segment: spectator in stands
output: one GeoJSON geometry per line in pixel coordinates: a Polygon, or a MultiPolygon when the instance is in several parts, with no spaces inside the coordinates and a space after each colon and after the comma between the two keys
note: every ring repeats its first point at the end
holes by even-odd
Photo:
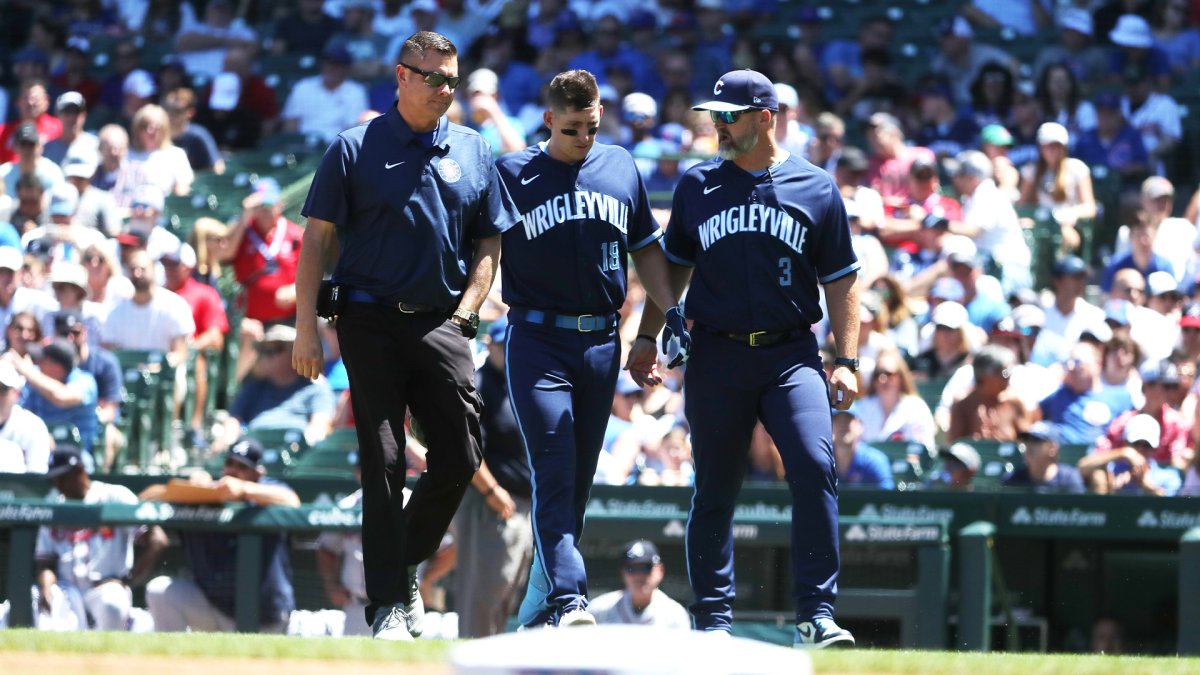
{"type": "Polygon", "coordinates": [[[873,49],[861,53],[862,76],[853,88],[840,99],[834,108],[835,112],[847,118],[866,122],[876,111],[900,115],[908,104],[910,94],[908,88],[904,85],[902,76],[893,66],[893,61],[889,51],[880,49],[873,49]]]}
{"type": "Polygon", "coordinates": [[[80,252],[88,246],[105,244],[105,237],[98,231],[81,225],[73,217],[79,202],[78,192],[73,185],[65,182],[54,187],[51,192],[47,209],[50,222],[43,226],[35,228],[22,235],[21,241],[27,254],[36,256],[51,265],[61,262],[77,263],[81,256],[80,252]]]}
{"type": "Polygon", "coordinates": [[[141,108],[154,103],[158,92],[158,88],[154,76],[144,69],[136,69],[127,75],[122,86],[123,97],[119,115],[119,121],[123,126],[130,127],[134,117],[141,108]]]}
{"type": "Polygon", "coordinates": [[[1100,92],[1095,99],[1097,122],[1095,129],[1084,132],[1076,146],[1076,155],[1078,159],[1094,169],[1104,167],[1120,176],[1122,190],[1126,191],[1139,184],[1150,170],[1149,157],[1140,134],[1127,121],[1122,109],[1121,96],[1112,92],[1100,92]]]}
{"type": "Polygon", "coordinates": [[[159,260],[163,267],[165,275],[165,287],[184,299],[191,308],[195,327],[191,347],[196,351],[195,380],[195,402],[191,424],[193,447],[204,447],[207,443],[203,434],[205,406],[208,394],[208,360],[215,357],[221,352],[229,326],[223,301],[215,288],[197,281],[192,275],[197,263],[195,251],[190,245],[183,243],[175,251],[166,251],[159,260]]]}
{"type": "Polygon", "coordinates": [[[1122,438],[1123,442],[1111,449],[1103,450],[1099,448],[1079,461],[1078,467],[1091,486],[1093,492],[1101,494],[1145,494],[1161,496],[1174,496],[1183,485],[1179,471],[1169,465],[1160,464],[1155,458],[1155,449],[1160,445],[1161,431],[1159,423],[1150,415],[1140,414],[1130,418],[1125,426],[1122,438]]]}
{"type": "Polygon", "coordinates": [[[18,178],[16,189],[16,199],[11,205],[8,213],[0,215],[0,220],[8,221],[14,228],[17,234],[21,235],[47,223],[49,218],[44,198],[45,192],[40,180],[35,175],[26,175],[18,178]]]}
{"type": "Polygon", "coordinates": [[[626,545],[621,560],[621,577],[625,588],[601,595],[590,602],[588,610],[594,615],[598,624],[618,624],[651,626],[660,629],[688,630],[691,626],[691,619],[684,607],[658,589],[664,579],[665,569],[656,546],[647,540],[637,540],[626,545]]]}
{"type": "Polygon", "coordinates": [[[49,282],[57,306],[51,307],[43,317],[42,330],[44,334],[56,334],[55,327],[56,314],[61,311],[71,311],[79,314],[92,335],[92,345],[98,348],[100,344],[100,333],[105,316],[103,310],[97,304],[87,300],[87,272],[80,264],[67,260],[61,260],[54,264],[49,275],[49,282]]]}
{"type": "Polygon", "coordinates": [[[98,107],[107,112],[115,114],[122,109],[124,97],[123,87],[128,74],[140,67],[140,58],[137,47],[131,38],[117,43],[112,54],[112,72],[102,81],[100,99],[98,107]]]}
{"type": "Polygon", "coordinates": [[[938,304],[931,314],[931,323],[935,326],[931,347],[916,357],[914,369],[914,376],[921,380],[938,380],[948,378],[967,361],[970,355],[970,348],[965,328],[969,321],[967,311],[959,302],[945,301],[938,304]]]}
{"type": "Polygon", "coordinates": [[[267,330],[262,340],[256,344],[257,360],[251,372],[242,383],[237,395],[230,407],[230,416],[226,426],[226,439],[236,439],[245,429],[268,428],[288,428],[304,430],[305,436],[311,446],[329,434],[335,406],[332,390],[323,378],[313,382],[292,370],[290,357],[292,345],[295,341],[295,329],[285,325],[276,325],[267,330]]]}
{"type": "Polygon", "coordinates": [[[1138,213],[1137,219],[1129,226],[1129,250],[1114,257],[1105,269],[1101,283],[1101,290],[1107,293],[1113,289],[1115,275],[1121,270],[1133,269],[1141,273],[1145,279],[1155,272],[1164,271],[1175,277],[1175,271],[1171,262],[1154,251],[1154,245],[1158,232],[1158,222],[1148,213],[1143,211],[1138,213]]]}
{"type": "Polygon", "coordinates": [[[123,377],[119,362],[111,352],[101,347],[90,344],[92,337],[83,313],[76,309],[68,309],[55,312],[53,323],[55,337],[68,340],[75,347],[80,370],[92,375],[97,384],[97,404],[96,409],[99,432],[97,440],[102,442],[104,449],[102,468],[112,469],[118,437],[114,430],[109,425],[117,423],[123,396],[123,377]]]}
{"type": "Polygon", "coordinates": [[[82,262],[88,274],[88,290],[90,299],[102,307],[106,316],[117,303],[133,295],[133,285],[121,272],[120,264],[110,246],[94,247],[84,250],[82,257],[82,262]]]}
{"type": "Polygon", "coordinates": [[[1149,361],[1140,368],[1141,392],[1145,402],[1139,409],[1130,410],[1119,416],[1108,426],[1106,434],[1095,440],[1095,451],[1099,452],[1121,447],[1126,427],[1135,415],[1146,415],[1154,419],[1160,428],[1159,442],[1154,445],[1153,457],[1159,464],[1185,470],[1191,463],[1194,455],[1191,443],[1192,422],[1171,405],[1171,396],[1182,386],[1178,367],[1169,361],[1149,361]]]}
{"type": "Polygon", "coordinates": [[[893,29],[891,20],[884,16],[872,16],[863,19],[859,27],[856,40],[832,40],[821,52],[821,70],[825,87],[825,99],[834,104],[859,85],[863,77],[863,67],[862,55],[868,51],[889,49],[892,41],[893,29]]]}
{"type": "Polygon", "coordinates": [[[840,191],[847,204],[853,203],[861,229],[874,233],[885,227],[886,219],[882,198],[874,189],[864,184],[869,167],[869,162],[865,154],[857,147],[848,147],[839,156],[833,176],[840,191]]]}
{"type": "Polygon", "coordinates": [[[323,0],[299,0],[296,7],[283,18],[278,21],[271,42],[271,52],[277,55],[287,54],[296,55],[317,55],[322,52],[327,42],[342,26],[336,19],[325,13],[323,0]]]}
{"type": "Polygon", "coordinates": [[[871,151],[870,169],[868,175],[868,184],[882,195],[885,209],[890,210],[907,208],[911,199],[908,183],[908,175],[912,164],[921,158],[932,163],[936,161],[932,152],[926,148],[906,145],[904,134],[899,120],[887,113],[876,113],[869,118],[866,131],[871,151]]]}
{"type": "Polygon", "coordinates": [[[39,318],[33,311],[24,310],[12,313],[6,325],[4,349],[5,352],[11,351],[22,358],[31,354],[31,349],[36,352],[40,347],[44,337],[39,318]]]}
{"type": "Polygon", "coordinates": [[[888,272],[889,266],[887,255],[879,239],[864,226],[862,212],[858,202],[847,199],[845,205],[848,222],[851,228],[852,244],[855,254],[861,265],[857,282],[861,290],[867,288],[878,278],[888,272]]]}
{"type": "MultiPolygon", "coordinates": [[[[1167,259],[1175,273],[1177,280],[1190,282],[1194,278],[1198,260],[1195,250],[1197,235],[1197,226],[1186,219],[1171,216],[1174,206],[1175,188],[1169,179],[1159,176],[1151,176],[1142,182],[1139,203],[1142,217],[1157,226],[1152,249],[1154,253],[1167,259]]],[[[1121,248],[1120,236],[1118,232],[1117,250],[1121,248]]]]}
{"type": "Polygon", "coordinates": [[[43,157],[65,168],[67,157],[80,157],[94,162],[98,161],[99,145],[98,137],[84,129],[87,117],[87,105],[84,97],[79,91],[67,91],[59,96],[55,105],[55,111],[63,126],[61,136],[46,143],[43,149],[43,157]]]}
{"type": "MultiPolygon", "coordinates": [[[[181,632],[187,630],[211,632],[232,632],[235,628],[236,587],[233,583],[237,562],[238,535],[233,533],[184,531],[180,536],[192,573],[192,579],[162,576],[153,579],[146,585],[146,600],[157,632],[181,632]]],[[[214,488],[218,497],[224,502],[244,502],[260,506],[271,505],[298,507],[301,501],[294,491],[284,483],[266,476],[261,445],[253,439],[243,439],[232,445],[226,457],[221,477],[215,481],[203,471],[190,474],[189,481],[194,484],[214,488]]],[[[295,606],[287,535],[267,534],[263,536],[263,564],[256,588],[260,595],[259,630],[264,633],[282,633],[287,629],[289,615],[295,606]]],[[[158,499],[166,486],[155,484],[140,494],[143,500],[158,499]]]]}
{"type": "Polygon", "coordinates": [[[932,415],[928,407],[917,393],[912,376],[904,359],[898,352],[893,350],[881,352],[877,358],[866,389],[866,396],[856,403],[857,417],[863,428],[863,438],[867,443],[885,441],[907,441],[920,443],[928,447],[934,447],[936,429],[932,415]]]}
{"type": "Polygon", "coordinates": [[[961,12],[974,26],[984,28],[998,28],[1002,27],[1010,29],[1020,36],[1031,37],[1041,30],[1053,24],[1053,15],[1047,5],[1040,0],[972,0],[963,5],[961,12]]]}
{"type": "Polygon", "coordinates": [[[1149,88],[1164,92],[1171,84],[1171,69],[1169,60],[1166,54],[1156,43],[1151,27],[1144,17],[1131,13],[1120,16],[1109,36],[1113,46],[1110,51],[1109,73],[1110,79],[1114,84],[1123,76],[1128,78],[1130,66],[1145,75],[1149,88]]]}
{"type": "Polygon", "coordinates": [[[180,243],[178,237],[163,227],[163,216],[165,209],[165,200],[163,194],[157,186],[150,184],[143,184],[135,190],[130,206],[130,215],[123,234],[134,234],[145,244],[138,244],[147,250],[154,259],[161,257],[165,252],[177,250],[180,243]]]}
{"type": "Polygon", "coordinates": [[[809,146],[813,138],[813,129],[806,124],[801,124],[801,117],[804,111],[803,105],[795,88],[785,83],[776,83],[775,88],[780,112],[776,118],[775,134],[778,145],[790,153],[799,157],[807,157],[809,146]]]}
{"type": "Polygon", "coordinates": [[[951,406],[947,439],[952,441],[965,438],[1007,441],[1016,441],[1018,434],[1030,426],[1030,416],[1018,393],[1010,387],[1010,381],[1016,362],[1015,354],[1007,348],[987,344],[975,354],[972,362],[974,382],[972,390],[951,406]]]}
{"type": "Polygon", "coordinates": [[[1078,249],[1081,244],[1081,236],[1076,226],[1079,221],[1096,217],[1096,204],[1092,186],[1090,169],[1081,161],[1069,156],[1070,139],[1066,128],[1055,122],[1048,122],[1039,127],[1037,139],[1039,148],[1038,158],[1034,164],[1023,167],[1021,203],[1050,209],[1055,219],[1061,228],[1063,249],[1070,251],[1078,249]]]}
{"type": "Polygon", "coordinates": [[[974,40],[974,33],[968,21],[962,15],[945,19],[937,28],[937,33],[940,37],[939,50],[930,63],[930,71],[947,78],[954,93],[956,102],[960,105],[970,104],[970,87],[985,64],[994,62],[1016,72],[1016,61],[1011,55],[1001,49],[974,40]]]}
{"type": "Polygon", "coordinates": [[[1045,322],[1039,334],[1030,359],[1044,367],[1067,359],[1072,347],[1086,330],[1093,330],[1105,321],[1105,312],[1082,297],[1087,283],[1088,267],[1078,256],[1067,256],[1056,261],[1051,270],[1051,285],[1054,295],[1054,301],[1044,306],[1045,322]]]}
{"type": "Polygon", "coordinates": [[[489,325],[487,332],[487,359],[475,375],[477,390],[484,405],[481,421],[483,458],[480,468],[472,480],[472,489],[468,489],[454,521],[457,555],[456,594],[460,637],[486,637],[504,632],[524,590],[533,554],[530,470],[516,420],[509,403],[504,371],[507,318],[501,317],[489,325]]]}
{"type": "Polygon", "coordinates": [[[1060,442],[1074,444],[1088,444],[1103,434],[1114,418],[1135,407],[1127,390],[1105,388],[1100,378],[1100,353],[1094,344],[1082,341],[1075,344],[1066,363],[1062,386],[1053,394],[1042,401],[1039,405],[1043,419],[1055,425],[1060,442]]]}
{"type": "Polygon", "coordinates": [[[971,84],[970,90],[971,100],[969,109],[975,124],[979,127],[991,124],[1006,124],[1011,116],[1016,88],[1014,75],[1012,71],[998,62],[988,62],[983,65],[971,84]]]}
{"type": "Polygon", "coordinates": [[[882,353],[888,351],[894,351],[896,347],[885,333],[884,327],[886,323],[885,310],[879,297],[870,292],[862,292],[859,305],[860,327],[858,343],[858,351],[860,359],[859,376],[869,382],[874,366],[875,358],[882,353]]]}
{"type": "Polygon", "coordinates": [[[328,46],[322,54],[320,74],[299,80],[293,87],[281,115],[284,130],[318,136],[324,141],[328,141],[344,130],[356,125],[358,117],[368,107],[366,89],[360,84],[348,78],[353,57],[343,48],[328,46]]]}
{"type": "MultiPolygon", "coordinates": [[[[487,28],[497,17],[507,4],[504,0],[442,0],[437,5],[441,7],[436,20],[437,31],[452,41],[463,54],[469,52],[477,39],[486,32],[487,28]]],[[[421,26],[420,30],[431,30],[421,26]]]]}
{"type": "Polygon", "coordinates": [[[939,456],[942,461],[941,469],[936,472],[930,481],[932,485],[941,486],[954,491],[970,491],[974,489],[973,480],[981,466],[981,459],[977,450],[964,442],[957,442],[939,452],[939,456]]]}
{"type": "Polygon", "coordinates": [[[954,173],[954,185],[963,202],[963,221],[950,223],[950,231],[974,239],[980,256],[977,267],[989,261],[1001,270],[1000,280],[1006,293],[1032,285],[1029,269],[1032,256],[1021,232],[1021,227],[1011,201],[1000,191],[992,177],[993,164],[982,152],[971,150],[958,154],[957,167],[954,173]]]}
{"type": "Polygon", "coordinates": [[[91,453],[98,430],[97,414],[98,390],[95,378],[78,367],[78,358],[75,346],[66,339],[56,339],[42,347],[41,353],[36,362],[29,358],[11,360],[18,373],[26,379],[26,387],[23,391],[21,405],[44,421],[51,427],[58,425],[72,425],[79,431],[83,447],[91,453]]]}
{"type": "Polygon", "coordinates": [[[520,120],[507,114],[500,98],[499,79],[496,73],[486,68],[479,68],[471,72],[466,81],[466,91],[471,118],[470,126],[478,131],[496,155],[513,152],[524,149],[527,145],[525,139],[526,134],[524,126],[520,120]]]}
{"type": "Polygon", "coordinates": [[[351,78],[367,81],[390,73],[395,62],[388,62],[388,49],[391,38],[374,30],[375,8],[374,0],[347,0],[342,3],[342,24],[329,40],[327,46],[345,48],[352,56],[351,78]]]}
{"type": "Polygon", "coordinates": [[[833,445],[840,485],[845,485],[883,489],[894,489],[895,485],[890,461],[885,454],[862,440],[864,432],[863,425],[856,406],[846,411],[835,411],[833,419],[833,445]]]}
{"type": "Polygon", "coordinates": [[[49,96],[42,80],[21,80],[16,99],[17,119],[10,119],[0,130],[0,162],[14,162],[18,160],[17,135],[25,124],[31,124],[35,127],[41,146],[57,138],[62,134],[62,122],[49,113],[49,96]]]}
{"type": "Polygon", "coordinates": [[[992,161],[993,175],[993,180],[1006,198],[1015,203],[1019,197],[1020,172],[1013,163],[1008,153],[1014,141],[1011,133],[1001,124],[990,124],[981,129],[979,139],[980,150],[992,161]]]}
{"type": "Polygon", "coordinates": [[[44,473],[48,466],[52,440],[45,424],[38,416],[21,407],[19,402],[26,379],[19,374],[13,364],[14,357],[0,358],[0,473],[44,473]]]}
{"type": "MultiPolygon", "coordinates": [[[[24,312],[31,312],[38,321],[52,305],[52,301],[45,292],[38,288],[27,287],[19,282],[18,275],[24,267],[24,260],[19,250],[6,246],[0,248],[0,325],[8,326],[15,315],[24,312]]],[[[37,339],[41,340],[40,327],[37,339]]]]}
{"type": "Polygon", "coordinates": [[[515,58],[515,42],[521,39],[519,35],[510,30],[505,30],[493,27],[481,39],[481,66],[490,69],[498,75],[503,98],[508,107],[510,113],[516,114],[527,105],[537,105],[540,93],[541,79],[533,67],[515,58]]]}
{"type": "Polygon", "coordinates": [[[1114,336],[1103,345],[1100,377],[1103,388],[1128,393],[1136,408],[1141,408],[1144,404],[1143,388],[1136,368],[1143,360],[1143,353],[1140,344],[1119,328],[1114,328],[1114,336]]]}
{"type": "Polygon", "coordinates": [[[152,184],[159,188],[163,195],[188,195],[195,175],[184,150],[174,145],[171,139],[169,117],[164,109],[153,104],[142,107],[133,117],[131,129],[131,143],[127,160],[135,172],[136,188],[146,184],[152,184]]]}
{"type": "Polygon", "coordinates": [[[109,192],[92,187],[91,180],[97,169],[96,159],[68,155],[64,163],[65,180],[76,189],[79,197],[73,220],[82,227],[96,231],[105,237],[111,236],[120,230],[121,217],[115,200],[109,192]]]}
{"type": "Polygon", "coordinates": [[[22,123],[13,138],[15,146],[17,159],[0,165],[0,175],[3,179],[5,192],[9,194],[17,194],[17,180],[24,175],[36,176],[45,191],[49,191],[64,180],[62,171],[58,164],[43,156],[43,146],[36,127],[31,123],[22,123]]]}
{"type": "Polygon", "coordinates": [[[1096,110],[1092,103],[1083,98],[1078,82],[1066,63],[1049,64],[1042,72],[1039,79],[1036,92],[1043,112],[1047,120],[1059,124],[1068,130],[1071,142],[1070,150],[1074,151],[1081,134],[1097,127],[1096,110]]]}
{"type": "Polygon", "coordinates": [[[883,328],[885,333],[902,353],[906,359],[917,356],[918,348],[918,326],[903,288],[896,278],[888,274],[876,280],[870,289],[879,296],[887,320],[883,328]]]}
{"type": "Polygon", "coordinates": [[[1123,113],[1132,125],[1141,135],[1143,144],[1148,154],[1152,173],[1164,175],[1165,160],[1175,148],[1182,137],[1181,118],[1177,102],[1169,95],[1155,92],[1152,77],[1142,65],[1130,64],[1124,71],[1124,93],[1121,103],[1123,113]]]}
{"type": "MultiPolygon", "coordinates": [[[[39,528],[35,550],[36,580],[35,595],[38,611],[36,626],[44,630],[81,630],[128,631],[133,600],[131,586],[143,580],[158,562],[169,541],[160,527],[151,526],[139,532],[139,526],[83,528],[46,526],[39,528]],[[134,545],[144,549],[134,563],[134,545]]],[[[75,444],[60,444],[52,454],[46,476],[54,488],[46,498],[51,502],[81,501],[90,504],[138,504],[138,499],[127,487],[91,480],[89,461],[75,444]]]]}
{"type": "Polygon", "coordinates": [[[118,302],[111,311],[103,328],[103,344],[108,349],[139,350],[165,352],[167,361],[174,367],[181,368],[186,364],[189,340],[195,330],[190,307],[182,298],[154,282],[154,260],[146,250],[137,250],[130,254],[127,271],[134,290],[132,297],[118,302]]]}
{"type": "Polygon", "coordinates": [[[1012,114],[1006,125],[1013,138],[1013,143],[1009,151],[1009,156],[1014,165],[1020,168],[1037,160],[1039,156],[1037,133],[1044,120],[1040,104],[1036,97],[1036,86],[1032,81],[1022,80],[1017,83],[1014,93],[1012,114]]]}
{"type": "MultiPolygon", "coordinates": [[[[988,332],[994,327],[995,323],[1009,314],[1009,306],[1005,303],[1003,294],[996,287],[996,280],[983,274],[981,262],[982,254],[969,255],[971,244],[964,241],[962,250],[952,250],[945,259],[950,276],[961,284],[963,291],[961,302],[967,310],[970,322],[988,332]]],[[[974,205],[968,202],[970,208],[974,209],[974,205]]]]}
{"type": "Polygon", "coordinates": [[[119,207],[127,208],[133,185],[127,160],[129,143],[128,133],[118,124],[107,124],[98,131],[99,145],[99,165],[92,179],[92,186],[111,193],[117,201],[119,207]]]}
{"type": "Polygon", "coordinates": [[[1044,422],[1036,422],[1029,429],[1018,434],[1018,447],[1024,462],[1003,478],[1003,486],[1008,487],[1032,488],[1038,492],[1083,493],[1085,488],[1081,474],[1075,466],[1059,462],[1059,446],[1054,426],[1044,422]]]}
{"type": "Polygon", "coordinates": [[[238,103],[242,93],[242,81],[236,73],[222,72],[213,81],[204,107],[198,117],[201,124],[210,129],[219,148],[231,151],[255,147],[261,138],[264,128],[271,121],[262,119],[250,107],[241,107],[238,103]]]}
{"type": "Polygon", "coordinates": [[[1173,275],[1164,271],[1151,273],[1147,278],[1147,286],[1148,296],[1147,307],[1167,319],[1165,326],[1168,333],[1163,337],[1173,346],[1176,342],[1178,337],[1177,328],[1183,304],[1184,298],[1173,275]]]}
{"type": "MultiPolygon", "coordinates": [[[[182,87],[170,91],[166,94],[163,106],[168,116],[172,143],[184,150],[193,171],[213,170],[217,174],[224,173],[224,163],[212,134],[207,129],[192,121],[196,114],[196,98],[192,88],[182,87]]],[[[233,75],[223,73],[216,78],[214,90],[226,75],[237,79],[233,75]]]]}
{"type": "Polygon", "coordinates": [[[1059,44],[1051,44],[1041,47],[1034,61],[1033,70],[1036,77],[1040,77],[1047,67],[1052,64],[1062,63],[1068,67],[1077,81],[1086,89],[1101,79],[1108,70],[1108,56],[1103,47],[1093,44],[1094,26],[1091,14],[1086,8],[1071,6],[1058,10],[1059,44]]]}
{"type": "Polygon", "coordinates": [[[979,128],[971,118],[960,114],[952,99],[952,94],[948,86],[940,83],[930,83],[919,94],[920,119],[923,124],[913,140],[917,145],[927,147],[937,156],[955,156],[975,143],[979,128]]]}
{"type": "Polygon", "coordinates": [[[842,119],[833,113],[827,111],[819,114],[816,119],[815,130],[808,152],[808,158],[815,165],[822,168],[831,174],[835,173],[837,162],[842,152],[845,135],[845,125],[842,119]]]}
{"type": "Polygon", "coordinates": [[[1156,46],[1165,54],[1173,74],[1179,76],[1185,76],[1195,71],[1200,65],[1200,33],[1189,19],[1190,3],[1183,0],[1162,0],[1155,4],[1149,18],[1156,46]]]}
{"type": "MultiPolygon", "coordinates": [[[[85,106],[90,105],[98,105],[100,101],[101,85],[91,75],[93,65],[90,50],[91,46],[88,38],[77,34],[67,39],[63,69],[51,78],[50,83],[56,91],[68,93],[73,92],[80,94],[85,106]]],[[[63,119],[64,131],[68,121],[63,119]]]]}
{"type": "MultiPolygon", "coordinates": [[[[275,90],[267,84],[262,74],[258,72],[253,50],[243,47],[235,47],[228,50],[225,57],[223,72],[237,75],[240,86],[235,110],[245,116],[247,125],[253,122],[259,124],[261,135],[265,136],[274,132],[278,122],[279,108],[275,90]]],[[[211,87],[203,97],[206,101],[211,98],[211,87]]],[[[255,142],[259,135],[254,135],[255,142]]]]}
{"type": "Polygon", "coordinates": [[[181,25],[174,46],[189,73],[206,75],[211,78],[221,71],[223,60],[227,49],[237,46],[244,46],[250,49],[257,49],[258,38],[254,30],[248,27],[242,19],[237,17],[231,0],[209,0],[205,3],[203,20],[199,22],[189,22],[181,25]]]}

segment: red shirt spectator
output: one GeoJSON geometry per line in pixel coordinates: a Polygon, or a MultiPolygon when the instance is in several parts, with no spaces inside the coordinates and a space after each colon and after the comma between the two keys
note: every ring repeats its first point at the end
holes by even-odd
{"type": "MultiPolygon", "coordinates": [[[[15,120],[0,127],[0,163],[19,161],[13,137],[23,122],[19,120],[15,120]]],[[[36,126],[43,145],[48,142],[59,137],[62,132],[62,123],[58,118],[44,112],[33,120],[36,126]]]]}
{"type": "Polygon", "coordinates": [[[936,158],[927,147],[902,146],[892,158],[871,157],[868,175],[869,185],[878,191],[883,198],[885,206],[907,203],[910,199],[908,182],[909,170],[914,161],[921,159],[933,162],[936,158]]]}
{"type": "Polygon", "coordinates": [[[204,284],[189,276],[183,282],[181,286],[171,289],[185,300],[191,306],[196,327],[194,336],[198,337],[214,327],[222,334],[228,334],[229,326],[225,308],[218,292],[211,286],[204,284]]]}
{"type": "MultiPolygon", "coordinates": [[[[1161,415],[1154,415],[1160,422],[1161,432],[1160,443],[1153,456],[1154,460],[1163,466],[1180,466],[1180,462],[1187,463],[1184,458],[1190,458],[1192,453],[1190,442],[1191,425],[1181,413],[1168,405],[1162,405],[1161,415]]],[[[1124,439],[1125,427],[1135,415],[1147,412],[1146,410],[1130,410],[1117,417],[1109,426],[1106,435],[1098,438],[1094,452],[1104,452],[1127,445],[1124,439]]]]}
{"type": "Polygon", "coordinates": [[[282,202],[278,183],[272,178],[263,178],[256,183],[254,191],[244,202],[244,213],[239,223],[231,229],[224,257],[233,264],[236,279],[244,288],[246,317],[267,323],[289,320],[295,315],[294,288],[303,232],[302,228],[282,216],[282,202]]]}

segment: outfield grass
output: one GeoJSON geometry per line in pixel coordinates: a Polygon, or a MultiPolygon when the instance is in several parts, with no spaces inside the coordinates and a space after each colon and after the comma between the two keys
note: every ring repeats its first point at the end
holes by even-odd
{"type": "MultiPolygon", "coordinates": [[[[140,634],[91,632],[53,633],[13,629],[0,632],[0,652],[28,652],[70,654],[109,654],[139,656],[205,657],[357,661],[384,661],[418,663],[448,663],[448,654],[454,642],[436,640],[407,643],[384,643],[362,638],[333,639],[231,634],[140,634]]],[[[936,675],[965,673],[1026,675],[1141,674],[1166,675],[1200,673],[1200,659],[1193,658],[1074,655],[932,652],[862,649],[813,653],[815,673],[915,673],[936,675]]]]}

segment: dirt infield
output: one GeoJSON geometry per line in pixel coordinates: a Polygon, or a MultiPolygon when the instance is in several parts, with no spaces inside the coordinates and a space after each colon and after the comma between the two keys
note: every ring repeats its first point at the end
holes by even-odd
{"type": "Polygon", "coordinates": [[[70,673],[74,675],[129,675],[133,673],[169,673],[173,675],[260,675],[265,672],[285,673],[289,675],[327,675],[331,672],[362,674],[388,673],[394,675],[400,665],[406,675],[450,675],[453,671],[448,664],[375,661],[333,661],[314,660],[202,657],[192,656],[178,657],[139,655],[43,653],[25,652],[0,652],[0,669],[7,675],[45,675],[49,673],[70,673]]]}

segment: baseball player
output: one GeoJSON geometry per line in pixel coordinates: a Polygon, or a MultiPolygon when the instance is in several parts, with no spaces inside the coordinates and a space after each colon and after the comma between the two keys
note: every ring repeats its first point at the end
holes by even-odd
{"type": "MultiPolygon", "coordinates": [[[[695,467],[695,489],[687,531],[687,561],[695,598],[690,610],[697,630],[729,631],[735,592],[731,524],[735,503],[748,463],[748,446],[757,420],[761,419],[781,453],[793,500],[792,543],[798,648],[853,644],[853,637],[832,620],[839,564],[836,472],[831,435],[831,408],[847,410],[857,394],[858,299],[855,284],[858,267],[842,199],[829,174],[779,148],[772,134],[778,107],[773,84],[759,72],[738,69],[722,76],[713,89],[714,99],[694,107],[709,112],[718,132],[720,157],[689,169],[676,189],[664,244],[677,289],[690,281],[684,314],[694,321],[689,366],[684,376],[686,417],[691,426],[695,467]],[[817,285],[823,286],[837,352],[836,365],[827,383],[812,326],[822,319],[817,285]]],[[[639,383],[658,382],[653,344],[639,340],[632,347],[628,368],[639,383]]],[[[657,330],[657,312],[643,312],[642,334],[657,330]]]]}
{"type": "Polygon", "coordinates": [[[627,258],[631,252],[640,277],[656,302],[673,305],[665,257],[657,242],[662,233],[653,221],[645,187],[630,154],[624,149],[594,142],[603,111],[594,75],[579,69],[558,74],[549,85],[544,122],[550,133],[550,140],[500,158],[496,165],[524,220],[503,235],[503,299],[510,307],[506,354],[509,394],[531,464],[535,557],[519,619],[525,628],[596,623],[587,610],[587,579],[578,544],[587,503],[613,399],[621,349],[616,327],[626,292],[627,258]]]}

